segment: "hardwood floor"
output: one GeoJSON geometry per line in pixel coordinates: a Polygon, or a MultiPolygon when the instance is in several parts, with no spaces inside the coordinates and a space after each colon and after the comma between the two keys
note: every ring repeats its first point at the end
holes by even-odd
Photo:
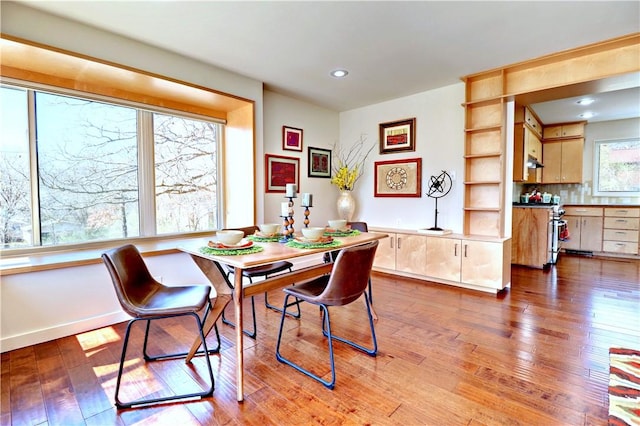
{"type": "MultiPolygon", "coordinates": [[[[515,266],[512,270],[512,288],[496,296],[437,284],[379,274],[373,274],[374,303],[379,319],[376,326],[380,351],[375,359],[336,342],[337,385],[333,392],[274,358],[280,314],[267,309],[257,297],[258,341],[245,338],[245,403],[235,402],[235,352],[231,328],[221,325],[222,353],[211,357],[216,383],[212,399],[117,411],[112,403],[125,323],[1,354],[1,425],[122,425],[139,424],[188,425],[235,424],[307,424],[454,425],[553,424],[582,425],[607,423],[608,349],[612,346],[640,348],[640,262],[565,256],[549,272],[515,266]]],[[[146,364],[130,349],[121,397],[130,399],[152,392],[182,391],[201,384],[205,369],[203,358],[195,359],[192,368],[181,361],[165,361],[146,364]]],[[[319,309],[304,304],[302,320],[287,319],[282,351],[323,375],[329,372],[325,342],[321,335],[319,309]]],[[[360,302],[332,311],[333,331],[369,343],[366,315],[360,302]]],[[[192,323],[187,320],[165,320],[165,329],[153,328],[153,347],[169,351],[192,341],[192,323]]],[[[140,347],[143,327],[135,327],[130,348],[140,347]]],[[[270,294],[270,302],[282,301],[280,290],[270,294]]]]}

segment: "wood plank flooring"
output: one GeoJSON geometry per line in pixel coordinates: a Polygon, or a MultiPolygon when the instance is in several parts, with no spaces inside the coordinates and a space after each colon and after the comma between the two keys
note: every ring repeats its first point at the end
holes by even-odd
{"type": "MultiPolygon", "coordinates": [[[[268,425],[300,424],[453,425],[586,425],[607,423],[608,349],[612,346],[640,348],[640,261],[611,260],[563,255],[558,265],[547,271],[517,267],[512,268],[512,288],[495,296],[448,286],[374,273],[373,280],[379,353],[375,359],[337,342],[335,346],[337,383],[333,392],[275,359],[274,352],[280,315],[264,307],[262,298],[257,298],[258,340],[245,339],[245,403],[235,401],[235,352],[232,328],[221,324],[222,348],[220,355],[211,356],[216,385],[212,399],[117,411],[112,403],[125,323],[4,353],[1,359],[1,425],[212,425],[219,424],[268,425]]],[[[177,360],[145,364],[134,348],[140,348],[143,327],[134,327],[121,394],[122,399],[194,389],[202,385],[206,370],[203,358],[196,358],[191,366],[177,360]]],[[[329,375],[326,342],[321,336],[319,309],[304,304],[302,320],[287,319],[282,351],[322,375],[329,375]]],[[[165,320],[163,328],[152,326],[152,350],[172,350],[187,346],[193,337],[193,319],[165,320]]],[[[369,343],[366,314],[361,302],[331,311],[334,332],[369,343]]],[[[282,303],[281,291],[271,292],[269,301],[282,303]]]]}

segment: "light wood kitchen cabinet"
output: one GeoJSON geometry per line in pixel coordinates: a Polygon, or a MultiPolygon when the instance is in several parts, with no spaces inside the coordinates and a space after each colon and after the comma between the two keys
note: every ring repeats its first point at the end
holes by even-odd
{"type": "Polygon", "coordinates": [[[569,234],[569,240],[562,243],[562,248],[569,250],[573,250],[597,252],[602,251],[603,233],[603,209],[599,207],[565,207],[565,214],[562,218],[567,221],[567,226],[569,234]]]}
{"type": "Polygon", "coordinates": [[[514,207],[512,213],[512,240],[511,263],[538,268],[542,268],[550,262],[551,238],[549,224],[552,219],[553,211],[552,207],[514,207]]]}
{"type": "Polygon", "coordinates": [[[582,172],[583,154],[584,138],[548,142],[544,142],[542,146],[544,167],[542,173],[542,183],[582,183],[582,172]]]}
{"type": "Polygon", "coordinates": [[[376,252],[374,266],[381,268],[417,275],[426,275],[426,236],[422,235],[417,235],[397,233],[395,234],[389,234],[388,238],[381,241],[376,252]]]}
{"type": "Polygon", "coordinates": [[[546,139],[569,138],[584,137],[584,122],[577,122],[575,123],[566,123],[558,125],[545,126],[543,132],[543,138],[546,139]]]}
{"type": "Polygon", "coordinates": [[[482,287],[486,287],[498,290],[510,284],[510,267],[509,263],[511,247],[511,239],[503,243],[469,240],[464,240],[462,250],[461,283],[482,287]]]}
{"type": "Polygon", "coordinates": [[[524,110],[524,120],[537,136],[538,138],[542,138],[543,134],[543,128],[539,120],[535,116],[529,108],[525,107],[524,110]]]}
{"type": "Polygon", "coordinates": [[[602,250],[605,252],[636,255],[639,253],[640,213],[640,208],[629,208],[618,207],[614,208],[604,208],[604,224],[603,243],[602,250]]]}
{"type": "Polygon", "coordinates": [[[542,144],[538,136],[526,125],[517,123],[514,127],[514,161],[513,180],[519,182],[540,183],[542,178],[542,173],[540,169],[532,169],[528,167],[529,155],[542,162],[542,144]]]}
{"type": "Polygon", "coordinates": [[[476,240],[439,237],[427,237],[427,264],[426,273],[429,277],[449,281],[458,282],[475,287],[484,287],[499,290],[510,284],[510,280],[508,276],[509,266],[505,260],[505,256],[510,257],[510,241],[502,242],[491,242],[476,240]]]}
{"type": "Polygon", "coordinates": [[[427,260],[426,275],[435,278],[451,281],[460,281],[461,277],[462,242],[461,239],[440,237],[427,237],[427,260]]]}
{"type": "Polygon", "coordinates": [[[510,271],[511,239],[497,238],[469,237],[458,234],[430,235],[416,231],[396,232],[392,229],[370,227],[370,232],[384,232],[390,237],[380,241],[374,261],[374,270],[489,292],[494,293],[510,285],[510,271]]]}

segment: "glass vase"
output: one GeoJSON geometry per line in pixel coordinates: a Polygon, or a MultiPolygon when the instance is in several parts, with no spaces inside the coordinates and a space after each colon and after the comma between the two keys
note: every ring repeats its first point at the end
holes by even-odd
{"type": "Polygon", "coordinates": [[[356,207],[355,200],[352,195],[351,191],[345,190],[346,191],[341,191],[337,201],[337,209],[339,218],[344,220],[351,221],[356,207]]]}

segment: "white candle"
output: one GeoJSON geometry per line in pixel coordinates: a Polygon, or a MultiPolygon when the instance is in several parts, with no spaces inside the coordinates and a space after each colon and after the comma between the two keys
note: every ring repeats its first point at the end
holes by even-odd
{"type": "Polygon", "coordinates": [[[302,198],[302,204],[300,204],[304,207],[312,207],[312,194],[310,193],[303,193],[302,198]]]}
{"type": "Polygon", "coordinates": [[[286,186],[285,196],[288,197],[296,197],[297,186],[296,185],[292,183],[287,183],[286,186]]]}
{"type": "Polygon", "coordinates": [[[281,205],[281,216],[289,216],[289,203],[287,202],[282,202],[281,205]]]}

